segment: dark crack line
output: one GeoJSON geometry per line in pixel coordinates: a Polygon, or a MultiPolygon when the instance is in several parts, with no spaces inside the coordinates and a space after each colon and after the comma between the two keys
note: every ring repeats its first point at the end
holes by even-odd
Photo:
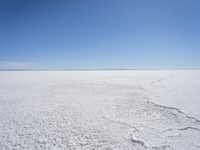
{"type": "Polygon", "coordinates": [[[154,81],[150,83],[151,86],[155,84],[163,81],[164,79],[165,81],[165,78],[161,78],[161,79],[154,81]]]}
{"type": "Polygon", "coordinates": [[[163,77],[157,80],[150,83],[151,86],[153,86],[153,85],[163,81],[174,77],[175,76],[170,76],[166,77],[163,77]]]}
{"type": "Polygon", "coordinates": [[[146,143],[141,140],[131,138],[131,142],[135,144],[139,144],[140,145],[146,149],[149,147],[145,144],[146,143]]]}
{"type": "Polygon", "coordinates": [[[176,129],[181,131],[188,130],[195,130],[200,131],[200,129],[199,128],[191,127],[187,127],[178,129],[176,129]]]}
{"type": "Polygon", "coordinates": [[[197,123],[200,124],[200,120],[199,120],[196,118],[188,115],[179,109],[174,107],[165,106],[154,103],[155,102],[149,101],[152,99],[145,97],[147,103],[148,103],[157,107],[164,108],[165,109],[174,110],[183,115],[187,118],[193,120],[197,123]]]}

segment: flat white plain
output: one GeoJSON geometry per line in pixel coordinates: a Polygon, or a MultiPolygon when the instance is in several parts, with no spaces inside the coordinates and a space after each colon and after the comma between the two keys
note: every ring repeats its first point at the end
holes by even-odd
{"type": "Polygon", "coordinates": [[[27,150],[32,149],[88,149],[150,149],[191,150],[200,149],[200,71],[196,70],[165,70],[125,71],[24,71],[8,72],[4,71],[0,72],[0,150],[23,149],[27,150]]]}

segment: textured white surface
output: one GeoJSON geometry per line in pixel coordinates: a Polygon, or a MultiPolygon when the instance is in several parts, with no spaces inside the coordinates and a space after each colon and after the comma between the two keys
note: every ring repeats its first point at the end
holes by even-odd
{"type": "Polygon", "coordinates": [[[153,71],[53,71],[7,72],[0,72],[0,150],[25,149],[106,149],[154,149],[163,150],[161,149],[191,150],[200,149],[200,71],[158,71],[153,71]]]}

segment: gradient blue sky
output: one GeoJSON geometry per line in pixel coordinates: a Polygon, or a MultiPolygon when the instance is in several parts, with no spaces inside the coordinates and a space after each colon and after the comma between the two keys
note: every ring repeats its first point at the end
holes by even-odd
{"type": "Polygon", "coordinates": [[[0,69],[21,68],[48,69],[74,69],[121,68],[144,69],[200,69],[200,0],[0,0],[0,69]]]}

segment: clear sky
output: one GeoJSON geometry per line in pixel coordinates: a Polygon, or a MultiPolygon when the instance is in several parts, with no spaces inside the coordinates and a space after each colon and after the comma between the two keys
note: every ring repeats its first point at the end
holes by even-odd
{"type": "Polygon", "coordinates": [[[48,69],[101,69],[105,68],[154,69],[195,69],[200,68],[200,0],[0,0],[0,69],[21,68],[48,69]]]}

